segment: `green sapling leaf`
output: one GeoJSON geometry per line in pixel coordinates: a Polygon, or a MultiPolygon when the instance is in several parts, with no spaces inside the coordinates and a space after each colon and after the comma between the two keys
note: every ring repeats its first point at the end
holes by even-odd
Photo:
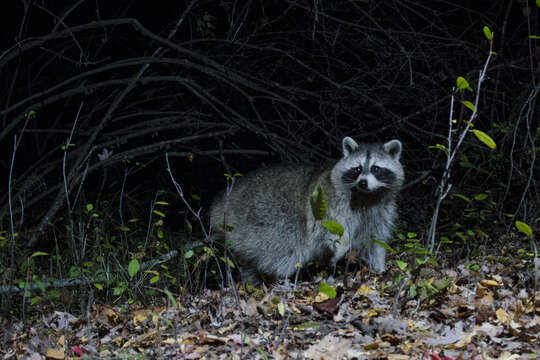
{"type": "Polygon", "coordinates": [[[443,151],[448,154],[449,154],[449,151],[447,147],[441,144],[437,144],[433,146],[429,146],[430,149],[439,149],[443,151]]]}
{"type": "Polygon", "coordinates": [[[174,308],[178,308],[178,306],[173,294],[167,289],[164,289],[164,291],[174,308]]]}
{"type": "Polygon", "coordinates": [[[481,193],[476,195],[475,194],[474,199],[478,201],[482,201],[486,199],[488,196],[488,195],[484,193],[481,193]]]}
{"type": "Polygon", "coordinates": [[[483,29],[484,34],[487,40],[492,41],[493,36],[491,30],[488,28],[490,27],[484,26],[483,29]]]}
{"type": "Polygon", "coordinates": [[[326,203],[322,187],[318,186],[312,193],[310,199],[310,203],[312,210],[313,215],[316,220],[322,220],[326,214],[326,203]]]}
{"type": "Polygon", "coordinates": [[[49,254],[45,252],[38,251],[34,253],[29,257],[32,258],[38,256],[44,256],[49,255],[49,254]]]}
{"type": "Polygon", "coordinates": [[[320,224],[324,227],[331,233],[335,235],[337,235],[341,237],[344,233],[344,228],[339,222],[331,220],[327,221],[324,221],[320,224]]]}
{"type": "Polygon", "coordinates": [[[466,79],[460,76],[459,76],[456,81],[457,88],[460,92],[461,91],[465,89],[472,91],[472,89],[466,79]]]}
{"type": "Polygon", "coordinates": [[[387,250],[388,251],[392,253],[395,253],[395,250],[386,243],[383,241],[375,239],[374,242],[375,243],[380,246],[387,250]]]}
{"type": "Polygon", "coordinates": [[[472,131],[476,137],[491,149],[495,149],[496,148],[496,144],[490,136],[480,130],[474,129],[470,131],[472,131]]]}
{"type": "Polygon", "coordinates": [[[472,111],[475,111],[475,107],[474,104],[473,104],[469,101],[463,100],[465,101],[461,101],[461,103],[472,111]]]}
{"type": "Polygon", "coordinates": [[[164,218],[166,217],[164,213],[160,211],[156,210],[153,210],[153,213],[159,216],[164,218]]]}
{"type": "Polygon", "coordinates": [[[396,265],[398,266],[400,270],[405,271],[406,267],[407,269],[408,264],[406,262],[399,260],[395,260],[396,265]]]}
{"type": "Polygon", "coordinates": [[[139,271],[140,265],[139,261],[136,259],[132,259],[129,264],[128,267],[128,273],[130,277],[132,277],[139,271]]]}
{"type": "Polygon", "coordinates": [[[532,231],[531,227],[527,224],[518,220],[515,223],[516,228],[521,232],[528,236],[528,237],[532,237],[532,231]]]}

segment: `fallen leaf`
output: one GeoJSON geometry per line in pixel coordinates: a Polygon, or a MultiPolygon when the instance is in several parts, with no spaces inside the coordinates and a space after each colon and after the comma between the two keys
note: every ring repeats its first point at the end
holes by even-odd
{"type": "Polygon", "coordinates": [[[496,314],[497,318],[501,323],[505,324],[509,324],[511,319],[509,314],[504,310],[500,308],[496,310],[496,314]]]}
{"type": "Polygon", "coordinates": [[[52,359],[64,359],[65,356],[64,351],[53,349],[50,348],[46,350],[46,357],[52,359]]]}
{"type": "Polygon", "coordinates": [[[498,281],[494,280],[481,280],[480,283],[482,286],[489,287],[497,287],[501,285],[498,281]]]}
{"type": "Polygon", "coordinates": [[[343,358],[347,353],[348,348],[350,348],[352,344],[352,339],[346,339],[336,336],[332,334],[327,334],[322,340],[317,343],[310,346],[304,353],[304,358],[309,359],[318,360],[322,358],[326,360],[338,360],[343,358]]]}
{"type": "Polygon", "coordinates": [[[365,285],[361,285],[357,290],[357,294],[362,295],[366,295],[372,292],[372,290],[369,286],[365,285]]]}

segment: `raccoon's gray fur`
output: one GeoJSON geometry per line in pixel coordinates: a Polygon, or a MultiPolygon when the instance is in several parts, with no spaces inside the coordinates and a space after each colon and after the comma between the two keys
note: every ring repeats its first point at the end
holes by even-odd
{"type": "Polygon", "coordinates": [[[398,139],[381,144],[358,144],[349,136],[342,140],[343,157],[331,168],[294,165],[279,165],[252,172],[238,179],[230,193],[221,195],[212,205],[210,215],[212,229],[221,233],[230,242],[233,252],[240,257],[243,274],[252,277],[257,271],[279,278],[286,278],[295,273],[297,263],[302,264],[329,254],[333,266],[351,248],[356,250],[371,269],[379,273],[385,270],[385,249],[372,241],[376,239],[386,241],[391,237],[393,225],[397,215],[396,196],[403,183],[404,173],[400,160],[402,145],[398,139]],[[325,219],[338,221],[345,229],[343,237],[334,236],[314,218],[310,203],[311,193],[321,185],[326,200],[327,212],[325,219]]]}

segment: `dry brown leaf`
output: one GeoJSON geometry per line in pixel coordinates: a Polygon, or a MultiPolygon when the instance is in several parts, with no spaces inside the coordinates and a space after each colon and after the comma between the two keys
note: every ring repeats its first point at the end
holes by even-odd
{"type": "Polygon", "coordinates": [[[501,323],[505,324],[509,324],[511,320],[511,318],[509,314],[504,310],[501,308],[500,308],[496,310],[496,314],[497,318],[501,323]]]}
{"type": "Polygon", "coordinates": [[[487,279],[485,280],[481,280],[480,283],[482,286],[489,287],[497,287],[501,285],[498,281],[494,280],[491,280],[487,279]]]}
{"type": "Polygon", "coordinates": [[[361,285],[357,290],[357,294],[362,295],[366,295],[372,292],[373,291],[370,287],[366,285],[361,285]]]}
{"type": "Polygon", "coordinates": [[[320,359],[331,360],[338,360],[342,358],[347,355],[347,350],[351,347],[352,343],[352,339],[346,339],[338,337],[333,334],[327,334],[322,340],[317,343],[310,346],[304,353],[304,357],[307,359],[320,360],[320,359]]]}
{"type": "Polygon", "coordinates": [[[53,349],[50,348],[46,350],[46,357],[50,359],[64,359],[65,355],[64,351],[53,349]]]}
{"type": "Polygon", "coordinates": [[[373,342],[373,343],[362,345],[362,347],[366,350],[374,350],[379,348],[380,344],[377,342],[373,342]]]}

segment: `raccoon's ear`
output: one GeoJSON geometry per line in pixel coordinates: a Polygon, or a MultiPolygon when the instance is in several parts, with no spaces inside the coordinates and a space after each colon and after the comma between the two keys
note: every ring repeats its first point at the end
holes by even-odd
{"type": "Polygon", "coordinates": [[[342,145],[343,157],[346,157],[350,155],[350,153],[354,152],[358,149],[358,145],[353,139],[349,137],[345,137],[342,141],[342,145]]]}
{"type": "Polygon", "coordinates": [[[402,151],[402,143],[398,140],[391,140],[391,141],[385,143],[383,146],[384,151],[388,153],[390,155],[395,159],[399,159],[402,151]]]}

